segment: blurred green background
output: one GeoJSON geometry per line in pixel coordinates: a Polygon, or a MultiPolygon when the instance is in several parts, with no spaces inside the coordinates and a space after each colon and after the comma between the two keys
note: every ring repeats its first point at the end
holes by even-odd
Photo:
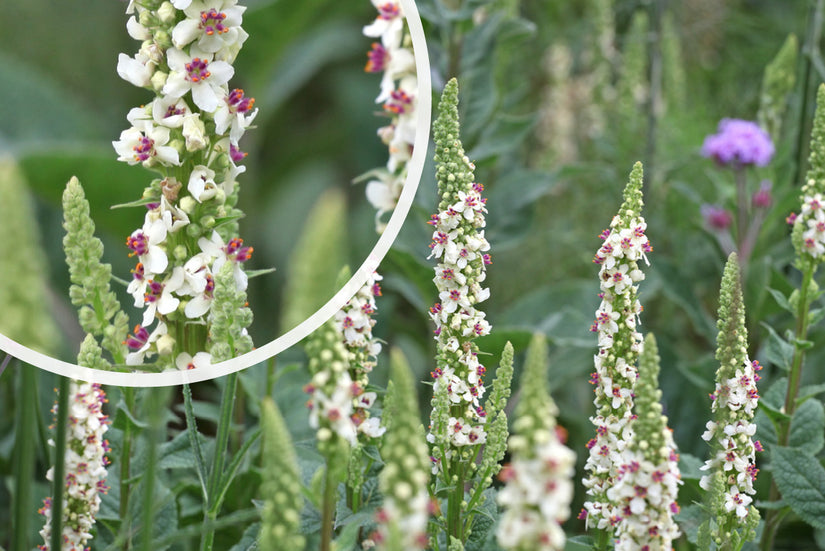
{"type": "MultiPolygon", "coordinates": [[[[733,206],[733,177],[698,154],[703,140],[723,117],[756,119],[763,72],[790,32],[807,41],[812,3],[804,0],[615,0],[607,49],[597,0],[465,0],[420,0],[436,93],[450,75],[460,77],[463,142],[489,197],[488,236],[494,257],[487,276],[492,295],[484,307],[495,330],[480,344],[493,368],[506,338],[523,350],[532,331],[546,332],[551,342],[551,385],[580,460],[591,433],[592,393],[588,381],[596,339],[588,330],[599,300],[593,255],[601,243],[597,238],[619,207],[623,187],[634,160],[645,162],[648,235],[655,250],[641,290],[643,332],[656,332],[662,358],[664,402],[681,451],[704,458],[703,430],[713,386],[716,302],[724,255],[698,212],[703,202],[733,206]],[[656,32],[635,33],[632,21],[637,13],[669,15],[678,51],[664,63],[660,104],[654,109],[644,98],[652,58],[665,55],[656,32]],[[598,82],[606,83],[619,97],[599,96],[598,82]],[[612,52],[605,75],[597,74],[605,52],[612,52]],[[641,69],[633,74],[632,50],[640,51],[641,69]],[[641,102],[621,93],[641,88],[641,102]]],[[[369,0],[248,1],[243,23],[250,36],[236,62],[236,76],[229,84],[256,98],[257,125],[243,137],[247,171],[241,178],[242,238],[255,248],[251,269],[275,267],[277,272],[251,281],[250,305],[256,317],[250,332],[259,345],[287,330],[278,324],[291,258],[313,204],[325,190],[337,189],[346,205],[346,248],[341,258],[357,268],[376,241],[372,208],[352,178],[386,162],[386,150],[374,133],[384,121],[375,115],[379,77],[362,71],[371,40],[360,33],[376,14],[369,0]]],[[[117,53],[133,54],[138,45],[125,34],[125,1],[50,2],[46,0],[3,0],[5,26],[0,37],[0,147],[19,162],[29,184],[47,257],[54,315],[65,336],[58,353],[69,360],[81,339],[68,298],[68,275],[62,258],[59,198],[68,177],[76,174],[85,186],[108,260],[119,277],[127,278],[132,264],[123,241],[143,220],[140,209],[111,211],[108,206],[138,198],[151,177],[147,171],[116,162],[111,143],[127,125],[125,113],[151,96],[116,77],[117,53]]],[[[782,334],[791,321],[772,299],[768,287],[787,293],[798,280],[784,218],[794,208],[812,114],[813,89],[825,76],[810,67],[822,44],[808,43],[809,56],[801,55],[774,163],[749,175],[753,191],[763,177],[772,180],[774,199],[745,278],[752,357],[766,364],[764,390],[782,375],[782,345],[763,322],[782,334]]],[[[426,310],[435,299],[428,260],[429,228],[425,222],[435,207],[432,162],[428,162],[414,207],[395,246],[381,267],[385,279],[375,334],[403,348],[422,381],[427,379],[434,350],[426,310]]],[[[822,382],[823,329],[814,327],[804,383],[822,382]]],[[[291,427],[301,438],[310,435],[301,411],[293,412],[291,427]]],[[[6,458],[12,433],[1,431],[0,454],[6,458]]],[[[695,484],[682,490],[685,504],[697,496],[695,484]]],[[[301,376],[296,376],[292,390],[279,395],[300,396],[301,376]]],[[[282,362],[300,360],[300,352],[288,351],[282,362]]],[[[340,266],[332,262],[323,269],[336,275],[340,266]]]]}

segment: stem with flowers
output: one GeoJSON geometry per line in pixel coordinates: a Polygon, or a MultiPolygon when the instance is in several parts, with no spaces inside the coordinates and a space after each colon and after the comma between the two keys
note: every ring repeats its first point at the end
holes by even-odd
{"type": "MultiPolygon", "coordinates": [[[[825,173],[825,85],[820,85],[816,101],[817,105],[811,134],[809,164],[805,182],[800,191],[801,210],[799,214],[792,214],[787,221],[793,225],[792,242],[796,253],[795,266],[803,274],[799,289],[794,291],[787,302],[796,319],[793,343],[793,352],[783,410],[784,416],[777,420],[777,438],[779,446],[788,446],[790,437],[792,417],[798,406],[798,397],[805,353],[810,346],[808,332],[811,319],[810,306],[821,294],[815,279],[816,271],[825,258],[825,182],[822,177],[825,173]]],[[[766,523],[761,542],[763,551],[771,549],[779,526],[786,513],[783,509],[770,509],[767,514],[766,523]]],[[[774,478],[770,493],[771,500],[776,501],[782,496],[774,478]]]]}

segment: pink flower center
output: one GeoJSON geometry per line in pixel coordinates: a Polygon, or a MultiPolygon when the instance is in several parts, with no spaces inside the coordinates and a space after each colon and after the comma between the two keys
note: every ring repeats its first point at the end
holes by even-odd
{"type": "Polygon", "coordinates": [[[193,83],[198,83],[212,75],[208,70],[208,66],[209,62],[207,60],[195,57],[190,63],[185,64],[185,68],[187,73],[185,79],[193,83]]]}
{"type": "Polygon", "coordinates": [[[223,25],[222,21],[226,18],[226,14],[222,12],[218,12],[213,8],[208,11],[202,11],[200,16],[201,20],[200,27],[204,33],[210,36],[216,33],[221,34],[228,32],[229,29],[223,25]]]}

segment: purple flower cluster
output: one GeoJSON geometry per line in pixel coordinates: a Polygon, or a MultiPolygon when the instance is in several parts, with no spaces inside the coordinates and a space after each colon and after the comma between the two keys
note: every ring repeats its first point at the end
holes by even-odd
{"type": "Polygon", "coordinates": [[[773,157],[775,150],[770,136],[754,122],[736,119],[726,119],[720,121],[717,133],[706,137],[701,152],[703,156],[712,158],[722,165],[731,165],[738,167],[749,165],[766,166],[773,157]]]}

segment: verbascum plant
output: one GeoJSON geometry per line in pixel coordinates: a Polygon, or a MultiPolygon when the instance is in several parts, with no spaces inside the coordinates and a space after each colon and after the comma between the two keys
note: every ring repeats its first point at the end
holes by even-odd
{"type": "MultiPolygon", "coordinates": [[[[105,455],[109,450],[108,442],[103,436],[108,429],[109,419],[103,412],[103,405],[107,402],[105,392],[99,384],[72,381],[69,386],[69,394],[67,418],[67,438],[61,471],[65,473],[61,512],[61,550],[85,550],[92,537],[92,531],[101,501],[100,494],[109,491],[106,482],[108,460],[105,455]]],[[[78,365],[95,369],[109,369],[109,364],[102,357],[100,347],[93,336],[87,335],[81,346],[78,358],[78,365]]],[[[43,551],[52,549],[53,503],[51,498],[47,498],[39,511],[45,518],[45,527],[39,532],[45,542],[37,548],[43,551]]],[[[51,467],[46,476],[53,481],[55,469],[51,467]]],[[[53,411],[57,417],[57,405],[53,411]]]]}
{"type": "Polygon", "coordinates": [[[681,478],[675,444],[660,403],[661,393],[658,387],[659,363],[658,349],[653,334],[648,334],[644,341],[644,347],[639,359],[639,378],[636,385],[635,412],[637,417],[633,424],[633,431],[626,449],[621,455],[622,463],[619,467],[616,482],[607,492],[608,497],[622,507],[623,515],[615,530],[617,551],[658,550],[672,550],[672,543],[681,534],[673,516],[680,511],[676,499],[681,478]]]}
{"type": "Polygon", "coordinates": [[[740,550],[743,544],[753,538],[760,517],[757,509],[753,506],[754,484],[758,471],[755,462],[755,453],[762,450],[761,443],[752,439],[757,429],[753,419],[757,409],[759,397],[756,385],[760,378],[758,373],[761,369],[759,363],[748,358],[747,349],[748,344],[741,284],[737,256],[732,252],[726,264],[721,284],[718,319],[717,353],[716,358],[720,364],[716,374],[716,387],[711,395],[714,420],[708,422],[706,431],[702,437],[711,445],[711,456],[702,468],[708,472],[700,481],[700,486],[708,492],[708,517],[699,530],[699,546],[708,549],[711,541],[721,550],[740,550]]]}
{"type": "Polygon", "coordinates": [[[297,458],[287,426],[273,399],[266,397],[261,404],[262,450],[262,492],[264,500],[259,544],[261,549],[276,551],[290,551],[304,548],[305,538],[300,532],[300,517],[303,506],[300,477],[297,458]]]}
{"type": "Polygon", "coordinates": [[[641,132],[641,120],[639,116],[639,109],[647,102],[650,91],[649,80],[647,73],[648,61],[648,43],[649,21],[646,11],[638,10],[633,15],[630,28],[625,36],[622,51],[617,86],[616,111],[620,121],[628,126],[634,135],[641,132]]]}
{"type": "MultiPolygon", "coordinates": [[[[126,244],[138,261],[128,288],[136,307],[144,309],[142,320],[126,343],[130,350],[126,358],[127,365],[139,365],[150,359],[157,369],[207,366],[212,360],[209,350],[221,336],[210,333],[210,311],[218,293],[231,290],[215,285],[222,266],[231,266],[232,282],[238,293],[245,293],[248,277],[242,268],[253,252],[237,235],[240,212],[235,208],[239,187],[236,177],[246,169],[238,163],[247,155],[239,149],[239,140],[255,118],[254,100],[239,89],[229,89],[228,84],[235,72],[232,64],[248,35],[241,27],[244,8],[232,0],[215,3],[198,0],[129,2],[127,30],[142,46],[134,57],[120,53],[117,70],[122,79],[156,94],[153,99],[127,113],[130,125],[113,144],[119,160],[132,165],[139,164],[159,174],[144,191],[142,198],[130,205],[146,207],[144,224],[127,238],[126,244]]],[[[234,323],[251,322],[251,316],[237,318],[234,323]]],[[[231,353],[241,354],[246,344],[231,353]]]]}
{"type": "Polygon", "coordinates": [[[498,504],[504,508],[497,530],[497,542],[505,549],[515,551],[556,551],[564,549],[566,537],[561,526],[570,514],[570,505],[573,495],[573,477],[575,473],[575,453],[565,446],[561,437],[564,433],[556,424],[558,410],[549,393],[547,380],[548,357],[546,340],[543,335],[535,334],[528,351],[521,383],[520,399],[508,446],[512,461],[500,472],[504,485],[498,495],[498,504]]]}
{"type": "Polygon", "coordinates": [[[779,51],[774,58],[766,67],[764,73],[757,120],[760,127],[766,130],[774,142],[778,142],[781,134],[783,118],[787,110],[789,96],[796,84],[796,67],[799,47],[796,35],[790,34],[779,51]]]}
{"type": "Polygon", "coordinates": [[[102,345],[111,355],[115,364],[122,364],[125,360],[127,352],[124,341],[128,331],[128,317],[122,310],[115,294],[110,287],[112,273],[110,264],[102,263],[103,244],[94,234],[95,227],[90,215],[90,208],[80,183],[74,176],[68,183],[63,193],[62,200],[64,215],[63,226],[66,232],[63,243],[71,281],[70,296],[73,305],[79,308],[79,318],[81,326],[87,333],[102,339],[102,345]]]}
{"type": "Polygon", "coordinates": [[[596,436],[588,442],[589,455],[585,467],[589,475],[584,481],[588,497],[580,518],[587,518],[587,526],[605,530],[617,526],[624,515],[622,506],[607,495],[608,490],[615,484],[621,459],[632,433],[633,403],[634,390],[638,376],[636,365],[642,346],[642,335],[636,330],[642,307],[638,299],[638,283],[646,277],[639,267],[639,261],[647,261],[647,255],[652,249],[645,234],[646,223],[641,214],[643,169],[641,163],[636,163],[624,191],[624,202],[608,228],[599,236],[605,241],[594,257],[594,262],[600,265],[599,275],[602,301],[596,313],[596,320],[590,329],[598,334],[598,354],[594,357],[595,369],[590,381],[594,386],[596,415],[590,419],[596,429],[596,436]]]}
{"type": "Polygon", "coordinates": [[[680,111],[684,108],[687,89],[687,77],[685,71],[685,64],[683,58],[679,27],[674,17],[673,11],[667,11],[662,18],[661,43],[663,79],[664,96],[667,102],[667,108],[672,112],[680,111]]]}
{"type": "Polygon", "coordinates": [[[459,133],[457,80],[452,79],[446,85],[439,104],[439,114],[434,126],[435,155],[439,202],[438,213],[433,215],[429,223],[434,226],[430,256],[437,260],[434,279],[440,298],[429,311],[436,326],[435,333],[437,348],[436,368],[432,371],[434,396],[428,440],[432,445],[432,454],[437,481],[433,483],[433,494],[437,487],[451,487],[445,521],[447,536],[465,542],[469,526],[465,526],[468,503],[464,500],[464,487],[476,474],[475,459],[487,438],[487,415],[481,403],[485,390],[483,379],[486,369],[480,362],[475,338],[489,334],[491,326],[477,305],[488,298],[490,290],[482,287],[490,257],[486,252],[490,247],[484,236],[486,201],[481,195],[484,186],[474,182],[473,165],[465,155],[459,133]]]}
{"type": "Polygon", "coordinates": [[[346,200],[343,193],[337,189],[329,189],[320,196],[307,216],[301,235],[289,259],[287,280],[284,288],[282,314],[280,323],[282,332],[291,329],[303,321],[325,303],[341,285],[337,285],[338,274],[346,263],[345,253],[347,249],[346,232],[346,200]]]}
{"type": "Polygon", "coordinates": [[[379,549],[390,551],[402,551],[425,548],[428,544],[427,525],[429,520],[430,500],[428,489],[430,461],[423,427],[420,422],[417,395],[413,378],[407,361],[399,349],[392,349],[390,356],[390,379],[386,400],[386,417],[389,427],[381,448],[384,467],[379,476],[380,489],[385,498],[378,514],[379,530],[373,537],[379,549]]]}
{"type": "Polygon", "coordinates": [[[364,71],[383,74],[376,102],[383,104],[383,114],[389,118],[389,124],[378,129],[378,135],[390,152],[386,167],[373,170],[364,175],[369,180],[366,187],[366,197],[376,210],[376,229],[380,234],[387,224],[384,215],[395,208],[406,178],[416,132],[416,112],[418,92],[418,83],[410,36],[405,24],[403,10],[400,2],[396,0],[370,0],[379,13],[373,23],[363,28],[363,35],[381,40],[372,44],[364,71]]]}
{"type": "Polygon", "coordinates": [[[825,85],[820,85],[817,94],[817,105],[810,143],[809,169],[801,191],[801,208],[798,215],[791,215],[790,221],[793,225],[792,241],[796,252],[796,267],[806,274],[825,260],[825,85]]]}
{"type": "MultiPolygon", "coordinates": [[[[381,350],[381,343],[372,335],[372,329],[377,321],[372,317],[376,312],[375,296],[382,296],[379,281],[383,278],[375,271],[350,300],[334,316],[334,325],[348,353],[349,376],[356,386],[358,394],[354,397],[352,419],[357,428],[357,440],[351,451],[348,468],[347,485],[347,502],[352,510],[356,511],[360,508],[362,487],[371,461],[365,456],[364,447],[375,443],[384,433],[386,429],[382,426],[380,417],[371,413],[378,397],[377,392],[369,387],[369,376],[377,362],[377,356],[381,350]]],[[[341,285],[351,276],[347,266],[338,277],[341,285]]]]}
{"type": "Polygon", "coordinates": [[[0,156],[0,230],[5,237],[0,244],[0,280],[3,284],[0,288],[0,303],[4,312],[0,320],[0,333],[24,345],[48,354],[56,353],[61,343],[56,325],[48,309],[46,272],[47,262],[39,242],[39,233],[34,212],[23,175],[11,157],[0,156]]]}

